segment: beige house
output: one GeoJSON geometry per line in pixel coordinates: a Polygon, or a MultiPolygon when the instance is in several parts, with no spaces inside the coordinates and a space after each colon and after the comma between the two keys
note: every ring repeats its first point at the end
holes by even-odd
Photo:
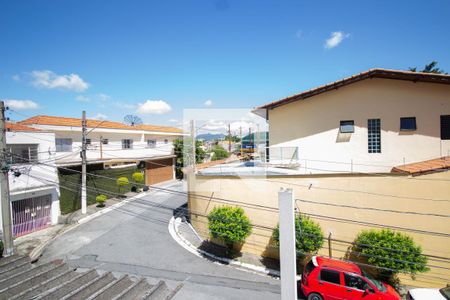
{"type": "Polygon", "coordinates": [[[269,123],[269,162],[249,166],[243,163],[226,164],[202,169],[189,177],[189,207],[192,224],[201,236],[209,238],[207,216],[215,206],[242,206],[254,225],[252,233],[242,247],[242,251],[268,257],[277,257],[278,251],[271,238],[273,228],[278,224],[278,191],[282,188],[293,188],[298,210],[320,224],[326,240],[319,254],[343,259],[360,230],[388,228],[410,235],[428,257],[429,272],[417,275],[415,281],[404,275],[403,283],[421,287],[442,287],[450,282],[450,155],[450,76],[375,69],[262,106],[269,123]],[[298,164],[280,165],[280,151],[284,149],[297,148],[298,164]],[[275,153],[277,163],[270,165],[270,157],[275,153]]]}
{"type": "Polygon", "coordinates": [[[387,172],[394,166],[450,155],[450,76],[446,75],[379,69],[373,69],[368,71],[261,106],[259,109],[265,109],[270,130],[269,143],[272,148],[297,147],[300,170],[304,173],[355,172],[387,172]]]}

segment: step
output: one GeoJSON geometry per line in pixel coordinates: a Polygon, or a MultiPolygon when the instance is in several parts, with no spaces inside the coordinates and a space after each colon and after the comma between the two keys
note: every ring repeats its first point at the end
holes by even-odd
{"type": "Polygon", "coordinates": [[[9,299],[10,300],[19,300],[31,299],[34,297],[38,296],[38,295],[56,287],[68,281],[73,278],[75,273],[73,269],[69,269],[58,275],[43,282],[38,285],[23,291],[19,294],[9,299]]]}
{"type": "Polygon", "coordinates": [[[21,282],[37,275],[45,272],[56,267],[56,266],[61,264],[61,262],[52,262],[41,265],[40,265],[25,271],[19,273],[14,276],[8,277],[0,281],[0,291],[1,291],[14,284],[18,282],[21,282]]]}
{"type": "Polygon", "coordinates": [[[30,264],[30,258],[27,256],[8,256],[10,257],[2,258],[0,260],[0,272],[1,274],[15,268],[20,265],[21,265],[26,262],[30,264]]]}
{"type": "Polygon", "coordinates": [[[155,285],[150,289],[150,290],[145,293],[144,294],[142,298],[148,300],[156,300],[165,299],[170,292],[170,291],[164,281],[160,281],[155,285]]]}
{"type": "Polygon", "coordinates": [[[56,264],[52,266],[54,267],[47,270],[42,271],[44,272],[36,273],[35,275],[21,281],[16,282],[8,287],[4,290],[0,291],[0,299],[9,299],[14,296],[21,293],[23,291],[34,287],[47,280],[58,276],[68,270],[67,264],[56,264]]]}
{"type": "Polygon", "coordinates": [[[183,283],[181,283],[177,285],[175,289],[174,289],[169,293],[165,299],[165,300],[169,300],[173,298],[178,291],[183,287],[183,283]]]}
{"type": "Polygon", "coordinates": [[[113,276],[111,272],[106,272],[108,273],[105,273],[99,277],[88,283],[75,290],[71,293],[62,298],[61,300],[83,300],[87,298],[95,293],[100,289],[101,289],[110,283],[114,281],[115,281],[115,277],[113,276]]]}
{"type": "Polygon", "coordinates": [[[87,299],[88,300],[109,300],[118,295],[124,290],[126,289],[134,283],[131,280],[128,275],[123,275],[118,279],[112,282],[87,299]]]}
{"type": "Polygon", "coordinates": [[[62,283],[54,288],[40,295],[36,299],[41,299],[50,300],[59,299],[76,290],[87,283],[91,282],[98,277],[98,273],[94,270],[90,270],[82,274],[73,271],[74,276],[69,282],[62,283]]]}
{"type": "Polygon", "coordinates": [[[152,288],[152,287],[145,278],[141,278],[141,279],[135,282],[129,287],[120,294],[113,298],[111,299],[118,300],[129,300],[141,298],[145,295],[146,292],[152,288]]]}
{"type": "Polygon", "coordinates": [[[32,268],[31,262],[24,260],[18,263],[17,263],[15,267],[11,269],[7,270],[0,269],[0,270],[5,272],[0,272],[0,281],[1,281],[9,277],[11,277],[23,272],[32,268]]]}

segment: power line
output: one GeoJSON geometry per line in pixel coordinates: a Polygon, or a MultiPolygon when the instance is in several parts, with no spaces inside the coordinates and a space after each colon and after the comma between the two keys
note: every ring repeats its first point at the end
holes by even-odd
{"type": "Polygon", "coordinates": [[[446,215],[431,213],[424,213],[409,211],[402,211],[386,209],[383,209],[371,207],[362,207],[349,205],[324,202],[307,200],[303,199],[294,199],[297,201],[314,204],[324,205],[338,207],[355,209],[364,210],[368,210],[385,212],[403,214],[408,214],[426,216],[430,216],[446,218],[450,218],[450,215],[446,215]]]}

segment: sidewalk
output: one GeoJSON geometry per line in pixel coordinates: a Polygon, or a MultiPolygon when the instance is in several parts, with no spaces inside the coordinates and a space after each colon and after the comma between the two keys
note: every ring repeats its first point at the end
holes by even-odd
{"type": "Polygon", "coordinates": [[[201,238],[190,224],[182,217],[173,217],[169,224],[169,230],[174,240],[187,250],[197,256],[227,264],[234,265],[238,267],[243,268],[259,273],[275,277],[279,277],[279,264],[277,260],[266,259],[259,256],[247,253],[243,253],[242,256],[231,259],[225,256],[226,249],[201,238]]]}

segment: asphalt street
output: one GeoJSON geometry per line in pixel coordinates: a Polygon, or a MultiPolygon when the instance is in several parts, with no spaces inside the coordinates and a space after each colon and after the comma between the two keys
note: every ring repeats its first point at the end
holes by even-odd
{"type": "MultiPolygon", "coordinates": [[[[144,197],[130,202],[118,208],[80,225],[59,237],[46,248],[40,261],[45,262],[60,258],[66,260],[70,265],[82,268],[94,268],[121,273],[126,273],[148,277],[150,282],[156,282],[161,279],[166,281],[169,286],[173,288],[179,283],[183,283],[183,287],[173,299],[280,299],[280,289],[279,280],[208,260],[194,255],[184,249],[173,240],[168,230],[168,223],[175,209],[186,203],[187,199],[185,195],[157,191],[149,193],[144,197]]],[[[175,183],[170,189],[182,191],[183,187],[182,183],[175,183]]]]}

